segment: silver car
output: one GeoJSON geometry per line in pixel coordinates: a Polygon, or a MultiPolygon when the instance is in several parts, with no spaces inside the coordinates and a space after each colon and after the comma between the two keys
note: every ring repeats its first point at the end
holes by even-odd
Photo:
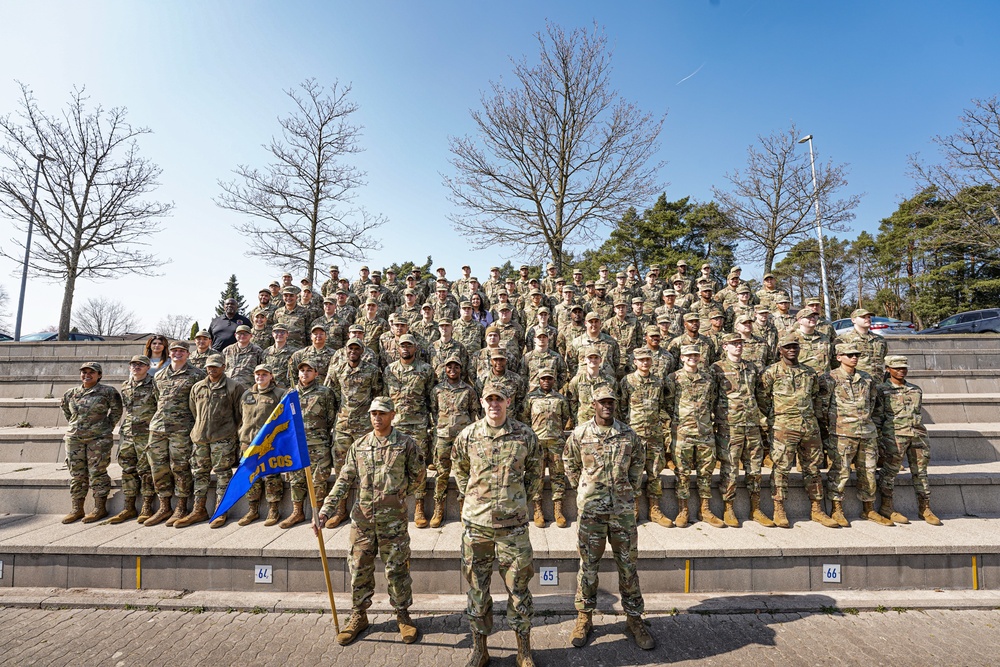
{"type": "MultiPolygon", "coordinates": [[[[915,325],[911,322],[886,317],[872,316],[870,332],[886,337],[907,335],[911,335],[916,333],[915,325]]],[[[849,331],[854,327],[851,318],[845,318],[833,322],[833,327],[836,335],[839,336],[849,331]]]]}

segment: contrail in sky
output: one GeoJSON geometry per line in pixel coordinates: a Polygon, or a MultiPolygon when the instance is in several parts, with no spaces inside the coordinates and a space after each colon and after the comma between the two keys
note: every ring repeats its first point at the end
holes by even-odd
{"type": "Polygon", "coordinates": [[[691,78],[697,74],[704,67],[705,63],[703,62],[696,70],[676,83],[675,85],[678,85],[691,78]]]}

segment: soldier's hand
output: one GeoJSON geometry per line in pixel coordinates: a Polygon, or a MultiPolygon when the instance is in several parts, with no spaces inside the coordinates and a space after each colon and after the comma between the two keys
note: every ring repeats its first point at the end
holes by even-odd
{"type": "Polygon", "coordinates": [[[319,536],[321,531],[322,526],[324,526],[328,519],[326,515],[321,513],[312,524],[313,531],[316,536],[319,536]]]}

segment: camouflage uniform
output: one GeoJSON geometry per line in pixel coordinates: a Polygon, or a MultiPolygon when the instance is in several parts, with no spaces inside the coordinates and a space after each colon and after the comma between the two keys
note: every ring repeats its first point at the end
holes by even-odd
{"type": "Polygon", "coordinates": [[[765,306],[770,310],[776,310],[776,300],[780,297],[787,297],[791,296],[784,290],[780,289],[769,290],[765,287],[761,287],[755,294],[759,304],[765,306]]]}
{"type": "Polygon", "coordinates": [[[901,468],[904,458],[908,461],[913,487],[918,498],[929,499],[930,491],[927,473],[930,457],[930,449],[927,432],[922,420],[922,391],[918,386],[906,381],[900,387],[888,380],[877,387],[881,394],[883,409],[879,416],[878,428],[879,446],[882,461],[878,483],[883,496],[892,496],[895,480],[901,468]]]}
{"type": "Polygon", "coordinates": [[[409,333],[415,337],[421,338],[429,343],[432,343],[440,338],[440,333],[437,322],[433,318],[430,322],[426,322],[422,319],[410,324],[409,333]]]}
{"type": "Polygon", "coordinates": [[[833,501],[843,501],[845,488],[850,477],[851,462],[854,463],[857,475],[857,492],[862,503],[875,501],[876,482],[875,478],[878,450],[874,418],[878,418],[881,405],[877,387],[871,376],[860,370],[848,376],[842,366],[831,371],[820,378],[821,424],[826,432],[824,448],[832,463],[827,476],[829,496],[833,501]]]}
{"type": "Polygon", "coordinates": [[[288,363],[295,350],[286,344],[284,347],[279,349],[276,345],[272,345],[264,350],[264,359],[262,363],[271,369],[275,382],[286,388],[294,385],[293,379],[298,373],[290,373],[288,363]]]}
{"type": "Polygon", "coordinates": [[[613,375],[602,371],[595,377],[590,377],[585,369],[581,369],[568,383],[566,389],[566,396],[570,404],[571,414],[574,418],[573,423],[578,426],[591,419],[594,415],[592,404],[592,396],[597,387],[605,385],[611,388],[612,392],[617,392],[618,384],[613,375]]]}
{"type": "Polygon", "coordinates": [[[831,362],[834,358],[834,347],[832,341],[825,334],[815,331],[811,334],[806,334],[800,329],[797,334],[800,347],[799,362],[811,368],[819,375],[824,375],[831,367],[831,362]]]}
{"type": "MultiPolygon", "coordinates": [[[[644,467],[647,478],[647,495],[658,500],[662,495],[662,481],[659,477],[667,464],[667,455],[664,437],[664,426],[668,424],[670,419],[669,407],[672,397],[668,394],[669,386],[664,383],[665,379],[651,372],[644,378],[638,370],[624,377],[620,384],[619,391],[620,399],[618,405],[619,417],[624,423],[628,424],[638,437],[645,453],[644,467]]],[[[651,507],[655,500],[650,500],[651,507]]]]}
{"type": "Polygon", "coordinates": [[[325,383],[333,392],[339,407],[337,414],[334,450],[334,474],[338,475],[343,465],[345,456],[351,444],[356,440],[372,430],[369,414],[369,408],[373,399],[383,394],[383,375],[376,365],[361,359],[356,367],[352,367],[348,361],[337,364],[331,364],[325,383]]]}
{"type": "Polygon", "coordinates": [[[598,427],[592,418],[574,429],[567,441],[564,458],[569,485],[577,489],[578,525],[578,549],[581,557],[574,607],[581,612],[592,612],[596,609],[599,567],[607,543],[610,542],[618,572],[620,593],[623,608],[628,616],[638,616],[644,612],[644,602],[640,591],[637,570],[637,531],[634,510],[646,457],[641,440],[629,426],[617,420],[609,427],[598,427]]]}
{"type": "Polygon", "coordinates": [[[430,355],[430,363],[435,374],[437,382],[443,382],[445,378],[445,362],[452,357],[458,357],[460,361],[462,370],[462,379],[467,381],[471,380],[471,361],[468,353],[462,344],[454,338],[447,342],[442,338],[431,344],[430,355]]]}
{"type": "Polygon", "coordinates": [[[716,465],[716,450],[712,412],[716,402],[717,386],[714,376],[700,369],[692,374],[683,367],[668,376],[667,394],[673,398],[669,404],[674,442],[672,456],[675,465],[676,493],[679,505],[685,507],[690,494],[690,472],[696,469],[699,498],[711,499],[711,479],[716,465]]]}
{"type": "MultiPolygon", "coordinates": [[[[409,364],[404,364],[400,361],[393,362],[383,371],[384,386],[394,404],[396,414],[392,425],[412,437],[420,448],[423,460],[428,461],[433,454],[431,440],[429,435],[430,419],[430,393],[437,382],[432,368],[426,363],[416,360],[409,364]]],[[[422,487],[415,491],[415,497],[419,502],[426,496],[426,489],[422,487]]]]}
{"type": "MultiPolygon", "coordinates": [[[[568,400],[561,394],[554,390],[545,393],[541,388],[537,387],[526,396],[522,421],[531,426],[539,441],[541,461],[541,473],[548,467],[553,501],[560,501],[565,497],[566,482],[563,458],[563,451],[565,446],[564,427],[573,419],[568,400]]],[[[538,485],[538,493],[529,500],[536,501],[541,500],[542,484],[538,485]]]]}
{"type": "Polygon", "coordinates": [[[712,312],[719,309],[719,305],[713,300],[706,301],[699,299],[692,303],[688,310],[689,312],[696,313],[699,317],[699,333],[703,335],[711,329],[711,320],[710,316],[712,312]]]}
{"type": "Polygon", "coordinates": [[[67,455],[66,463],[70,473],[70,493],[72,500],[84,499],[90,489],[95,498],[105,498],[110,494],[111,480],[107,472],[113,446],[113,428],[121,420],[123,409],[121,396],[115,388],[99,382],[87,390],[82,385],[67,390],[62,398],[61,407],[68,424],[64,440],[67,455]]]}
{"type": "Polygon", "coordinates": [[[542,481],[540,449],[537,438],[531,428],[509,416],[503,424],[495,429],[483,418],[465,428],[455,439],[453,460],[464,528],[462,539],[462,571],[469,585],[467,614],[473,631],[487,636],[493,628],[492,600],[490,586],[494,561],[498,562],[500,575],[508,592],[507,618],[512,628],[521,635],[530,632],[534,604],[528,587],[534,573],[532,546],[529,538],[527,500],[537,494],[542,481]]]}
{"type": "Polygon", "coordinates": [[[291,311],[284,306],[276,310],[273,317],[274,324],[283,324],[288,330],[288,337],[286,345],[295,350],[310,344],[309,327],[314,318],[312,311],[299,304],[291,311]]]}
{"type": "Polygon", "coordinates": [[[272,332],[271,325],[267,324],[262,328],[253,327],[251,333],[251,344],[256,346],[262,350],[270,345],[272,341],[272,332]]]}
{"type": "Polygon", "coordinates": [[[149,438],[149,423],[156,410],[156,399],[154,391],[154,375],[148,374],[142,381],[136,382],[129,378],[124,381],[120,392],[123,406],[123,418],[121,424],[118,460],[122,470],[121,485],[125,496],[137,497],[141,492],[144,497],[156,496],[149,464],[146,454],[149,438]]]}
{"type": "Polygon", "coordinates": [[[157,373],[154,379],[155,393],[157,397],[157,409],[150,422],[150,435],[147,453],[156,492],[161,498],[175,496],[179,498],[189,498],[193,489],[193,480],[190,460],[193,447],[189,433],[195,422],[191,412],[189,400],[191,390],[196,383],[206,377],[205,371],[193,367],[187,364],[175,372],[169,364],[157,373]]]}
{"type": "Polygon", "coordinates": [[[717,457],[721,461],[720,480],[720,491],[725,502],[735,501],[736,485],[741,460],[745,473],[745,483],[749,494],[760,494],[761,472],[764,450],[760,428],[761,414],[755,397],[760,371],[753,363],[742,359],[734,364],[726,357],[711,366],[718,388],[718,393],[714,410],[717,457]]]}
{"type": "Polygon", "coordinates": [[[449,479],[452,468],[452,452],[454,440],[463,429],[477,419],[480,413],[479,397],[474,387],[461,379],[453,385],[447,379],[440,382],[431,390],[430,401],[430,412],[434,425],[434,461],[436,468],[434,491],[435,504],[445,501],[449,479]]]}
{"type": "Polygon", "coordinates": [[[579,336],[586,334],[586,328],[584,324],[574,324],[571,320],[565,323],[560,322],[557,337],[555,343],[555,349],[567,362],[567,368],[569,367],[568,358],[568,349],[572,341],[579,336]]]}
{"type": "MultiPolygon", "coordinates": [[[[284,392],[284,388],[272,381],[266,390],[260,390],[255,384],[245,391],[240,400],[241,415],[239,436],[241,455],[251,444],[254,438],[267,421],[274,409],[280,402],[284,392]]],[[[248,500],[258,502],[263,494],[268,503],[280,502],[284,494],[284,488],[280,473],[262,477],[258,476],[254,481],[247,494],[248,500]]]]}
{"type": "MultiPolygon", "coordinates": [[[[331,446],[337,415],[337,402],[334,393],[317,379],[307,387],[297,384],[294,389],[298,391],[314,487],[317,499],[326,496],[333,463],[331,446]]],[[[308,485],[304,470],[297,470],[285,474],[290,486],[293,502],[304,502],[308,494],[308,485]]]]}
{"type": "Polygon", "coordinates": [[[453,322],[453,335],[454,339],[461,343],[465,349],[470,359],[474,359],[480,350],[485,346],[484,327],[474,319],[467,321],[460,319],[453,322]]]}
{"type": "Polygon", "coordinates": [[[885,357],[888,351],[887,341],[881,336],[868,332],[863,336],[853,329],[835,339],[836,344],[848,343],[857,346],[861,354],[857,367],[858,371],[866,372],[877,381],[881,381],[885,375],[885,357]]]}
{"type": "Polygon", "coordinates": [[[310,330],[317,325],[323,327],[327,333],[326,347],[334,351],[338,350],[344,347],[345,341],[347,334],[345,323],[335,314],[332,316],[324,316],[316,319],[311,323],[310,330]]]}
{"type": "Polygon", "coordinates": [[[226,375],[245,387],[254,384],[254,368],[262,363],[264,359],[264,353],[262,349],[253,343],[249,343],[245,348],[241,348],[237,342],[226,347],[222,352],[226,366],[226,375]]]}
{"type": "Polygon", "coordinates": [[[614,338],[618,345],[619,355],[615,373],[618,378],[623,378],[627,372],[626,367],[629,355],[634,350],[642,345],[644,324],[640,323],[634,316],[626,314],[626,316],[621,318],[616,315],[603,324],[602,331],[614,338]]]}
{"type": "MultiPolygon", "coordinates": [[[[210,347],[204,352],[200,352],[195,350],[190,353],[187,363],[192,366],[201,370],[205,370],[205,365],[209,357],[219,353],[220,352],[210,347]]],[[[154,376],[154,372],[151,370],[149,374],[152,378],[154,376]]],[[[164,363],[169,364],[169,359],[164,363]]]]}
{"type": "Polygon", "coordinates": [[[585,355],[596,347],[601,354],[603,365],[617,380],[623,377],[618,375],[621,365],[620,360],[621,352],[617,341],[607,333],[602,332],[596,339],[590,337],[588,332],[572,340],[566,354],[567,365],[570,376],[576,375],[578,370],[586,367],[585,355]]]}
{"type": "Polygon", "coordinates": [[[671,340],[666,347],[668,352],[676,359],[681,360],[680,351],[682,346],[690,345],[694,345],[698,347],[701,355],[698,366],[699,370],[708,371],[712,363],[718,360],[716,346],[708,337],[701,333],[692,338],[686,331],[685,333],[671,340]]]}
{"type": "Polygon", "coordinates": [[[784,313],[776,310],[772,313],[771,322],[777,332],[778,337],[786,333],[795,333],[798,329],[798,321],[793,313],[784,313]]]}
{"type": "Polygon", "coordinates": [[[682,318],[687,311],[675,305],[671,306],[662,305],[654,310],[654,315],[658,318],[665,315],[670,318],[669,331],[675,336],[680,335],[684,332],[682,318]]]}
{"type": "Polygon", "coordinates": [[[289,377],[297,377],[299,363],[303,361],[309,361],[317,372],[317,381],[321,382],[327,377],[335,352],[328,344],[321,348],[317,348],[311,344],[294,352],[289,358],[287,370],[289,377]]]}
{"type": "Polygon", "coordinates": [[[744,348],[742,359],[750,362],[754,364],[759,372],[761,372],[773,363],[775,359],[772,346],[762,337],[751,334],[749,338],[744,338],[744,348]]]}
{"type": "Polygon", "coordinates": [[[363,337],[365,345],[378,353],[379,349],[379,340],[382,335],[391,330],[388,321],[381,317],[377,317],[373,319],[369,319],[365,313],[361,313],[354,323],[363,327],[365,331],[363,337]]]}
{"type": "Polygon", "coordinates": [[[510,369],[506,370],[503,376],[496,376],[491,369],[477,376],[476,389],[480,396],[486,385],[490,383],[504,388],[510,399],[509,412],[514,415],[522,414],[523,406],[527,391],[527,384],[523,377],[510,369]]]}
{"type": "Polygon", "coordinates": [[[491,355],[495,349],[499,349],[503,351],[507,358],[507,370],[517,372],[522,368],[522,359],[509,348],[505,347],[501,344],[498,348],[493,348],[485,347],[479,351],[474,360],[473,369],[475,378],[489,373],[491,368],[491,355]]]}
{"type": "Polygon", "coordinates": [[[217,479],[216,491],[217,501],[221,500],[232,477],[237,458],[237,442],[242,416],[240,401],[245,390],[244,385],[224,375],[219,381],[213,383],[207,376],[192,387],[189,397],[190,409],[194,417],[191,435],[193,446],[192,460],[193,493],[196,498],[207,498],[210,475],[213,471],[217,479]]]}
{"type": "Polygon", "coordinates": [[[538,349],[534,349],[524,355],[521,365],[521,375],[529,392],[539,388],[539,371],[544,368],[551,369],[555,374],[555,388],[559,389],[565,386],[569,379],[567,367],[563,358],[549,347],[544,353],[538,349]]]}

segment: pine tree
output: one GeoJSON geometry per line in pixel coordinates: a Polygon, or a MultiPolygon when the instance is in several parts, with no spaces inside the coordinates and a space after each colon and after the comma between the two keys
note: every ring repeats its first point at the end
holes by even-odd
{"type": "Polygon", "coordinates": [[[228,280],[225,288],[220,295],[220,300],[215,310],[216,316],[220,316],[224,314],[224,303],[226,299],[232,298],[236,300],[237,304],[237,313],[246,313],[246,304],[239,290],[238,282],[234,273],[228,280]]]}

